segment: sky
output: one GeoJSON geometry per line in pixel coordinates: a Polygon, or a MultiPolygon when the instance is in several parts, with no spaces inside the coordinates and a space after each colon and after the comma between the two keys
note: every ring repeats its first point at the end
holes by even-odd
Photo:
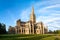
{"type": "Polygon", "coordinates": [[[32,6],[34,6],[34,12],[36,16],[36,22],[41,22],[42,21],[43,22],[46,27],[47,25],[48,30],[60,30],[60,0],[0,0],[0,23],[2,23],[6,24],[6,30],[8,30],[9,26],[13,26],[12,27],[16,26],[16,22],[19,18],[20,19],[23,21],[28,21],[30,19],[30,15],[32,10],[32,6]]]}

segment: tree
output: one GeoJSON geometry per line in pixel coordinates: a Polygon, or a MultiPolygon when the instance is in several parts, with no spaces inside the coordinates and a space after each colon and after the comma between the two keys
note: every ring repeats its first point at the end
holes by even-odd
{"type": "Polygon", "coordinates": [[[6,32],[6,25],[2,23],[0,23],[0,34],[5,34],[6,32]]]}
{"type": "Polygon", "coordinates": [[[54,30],[54,34],[60,34],[60,30],[56,30],[55,32],[54,30]]]}
{"type": "Polygon", "coordinates": [[[50,31],[49,29],[49,33],[52,33],[51,29],[50,31]]]}

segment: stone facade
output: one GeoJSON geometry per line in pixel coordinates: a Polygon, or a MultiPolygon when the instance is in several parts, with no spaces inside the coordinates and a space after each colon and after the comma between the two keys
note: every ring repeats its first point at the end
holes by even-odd
{"type": "Polygon", "coordinates": [[[17,19],[16,26],[15,27],[11,27],[10,25],[9,29],[9,33],[22,34],[44,34],[48,32],[48,29],[46,28],[45,27],[43,23],[43,22],[36,23],[36,17],[34,13],[34,8],[32,6],[32,11],[30,16],[30,20],[26,22],[21,21],[20,18],[18,21],[17,19]]]}

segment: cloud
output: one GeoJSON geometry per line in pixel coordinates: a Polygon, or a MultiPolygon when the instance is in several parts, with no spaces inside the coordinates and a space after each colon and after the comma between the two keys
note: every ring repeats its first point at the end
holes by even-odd
{"type": "Polygon", "coordinates": [[[26,21],[28,21],[29,17],[28,17],[30,13],[30,10],[28,9],[26,9],[22,11],[20,15],[21,19],[21,20],[26,21]]]}
{"type": "MultiPolygon", "coordinates": [[[[48,1],[36,2],[34,3],[34,10],[35,10],[35,14],[36,14],[36,20],[37,20],[37,22],[40,22],[41,21],[44,22],[44,24],[46,24],[50,30],[51,29],[51,30],[53,29],[54,30],[60,29],[60,25],[59,24],[60,24],[60,21],[59,20],[60,20],[60,10],[59,9],[60,8],[60,1],[59,0],[56,1],[56,0],[48,0],[48,1]],[[56,11],[56,9],[55,8],[58,8],[57,10],[59,10],[59,11],[56,11]],[[52,29],[51,28],[52,28],[52,29]]],[[[26,21],[26,20],[29,20],[30,14],[31,13],[31,10],[32,8],[31,8],[32,6],[28,7],[28,8],[26,8],[26,9],[22,10],[22,12],[21,12],[21,19],[26,21]]]]}
{"type": "MultiPolygon", "coordinates": [[[[50,13],[53,12],[53,13],[56,13],[59,12],[60,13],[60,11],[56,11],[54,10],[55,8],[60,8],[60,4],[56,4],[56,5],[51,5],[52,6],[44,7],[45,8],[37,9],[37,12],[39,12],[39,13],[49,13],[50,12],[50,13]],[[54,9],[53,8],[54,8],[54,9]]],[[[58,10],[58,9],[57,9],[58,10]]]]}

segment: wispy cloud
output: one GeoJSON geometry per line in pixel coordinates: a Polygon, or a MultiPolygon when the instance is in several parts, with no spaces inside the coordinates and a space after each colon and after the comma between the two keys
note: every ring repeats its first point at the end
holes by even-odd
{"type": "Polygon", "coordinates": [[[20,15],[22,21],[28,21],[30,17],[31,11],[31,7],[27,8],[23,10],[22,11],[20,15]]]}
{"type": "MultiPolygon", "coordinates": [[[[46,1],[38,2],[34,3],[35,10],[36,18],[37,22],[42,21],[43,21],[45,25],[46,23],[49,29],[53,28],[53,30],[55,30],[59,28],[60,30],[60,24],[59,26],[60,21],[58,23],[58,20],[60,20],[60,14],[58,13],[60,13],[59,7],[60,9],[60,1],[59,0],[55,1],[57,0],[48,0],[50,1],[46,1]],[[59,10],[59,11],[56,11],[55,8],[59,8],[56,10],[59,10]],[[53,10],[53,8],[54,8],[54,9],[53,10]]],[[[28,20],[29,18],[29,16],[31,12],[31,6],[27,8],[21,12],[21,16],[22,18],[20,19],[24,19],[28,20]]]]}

